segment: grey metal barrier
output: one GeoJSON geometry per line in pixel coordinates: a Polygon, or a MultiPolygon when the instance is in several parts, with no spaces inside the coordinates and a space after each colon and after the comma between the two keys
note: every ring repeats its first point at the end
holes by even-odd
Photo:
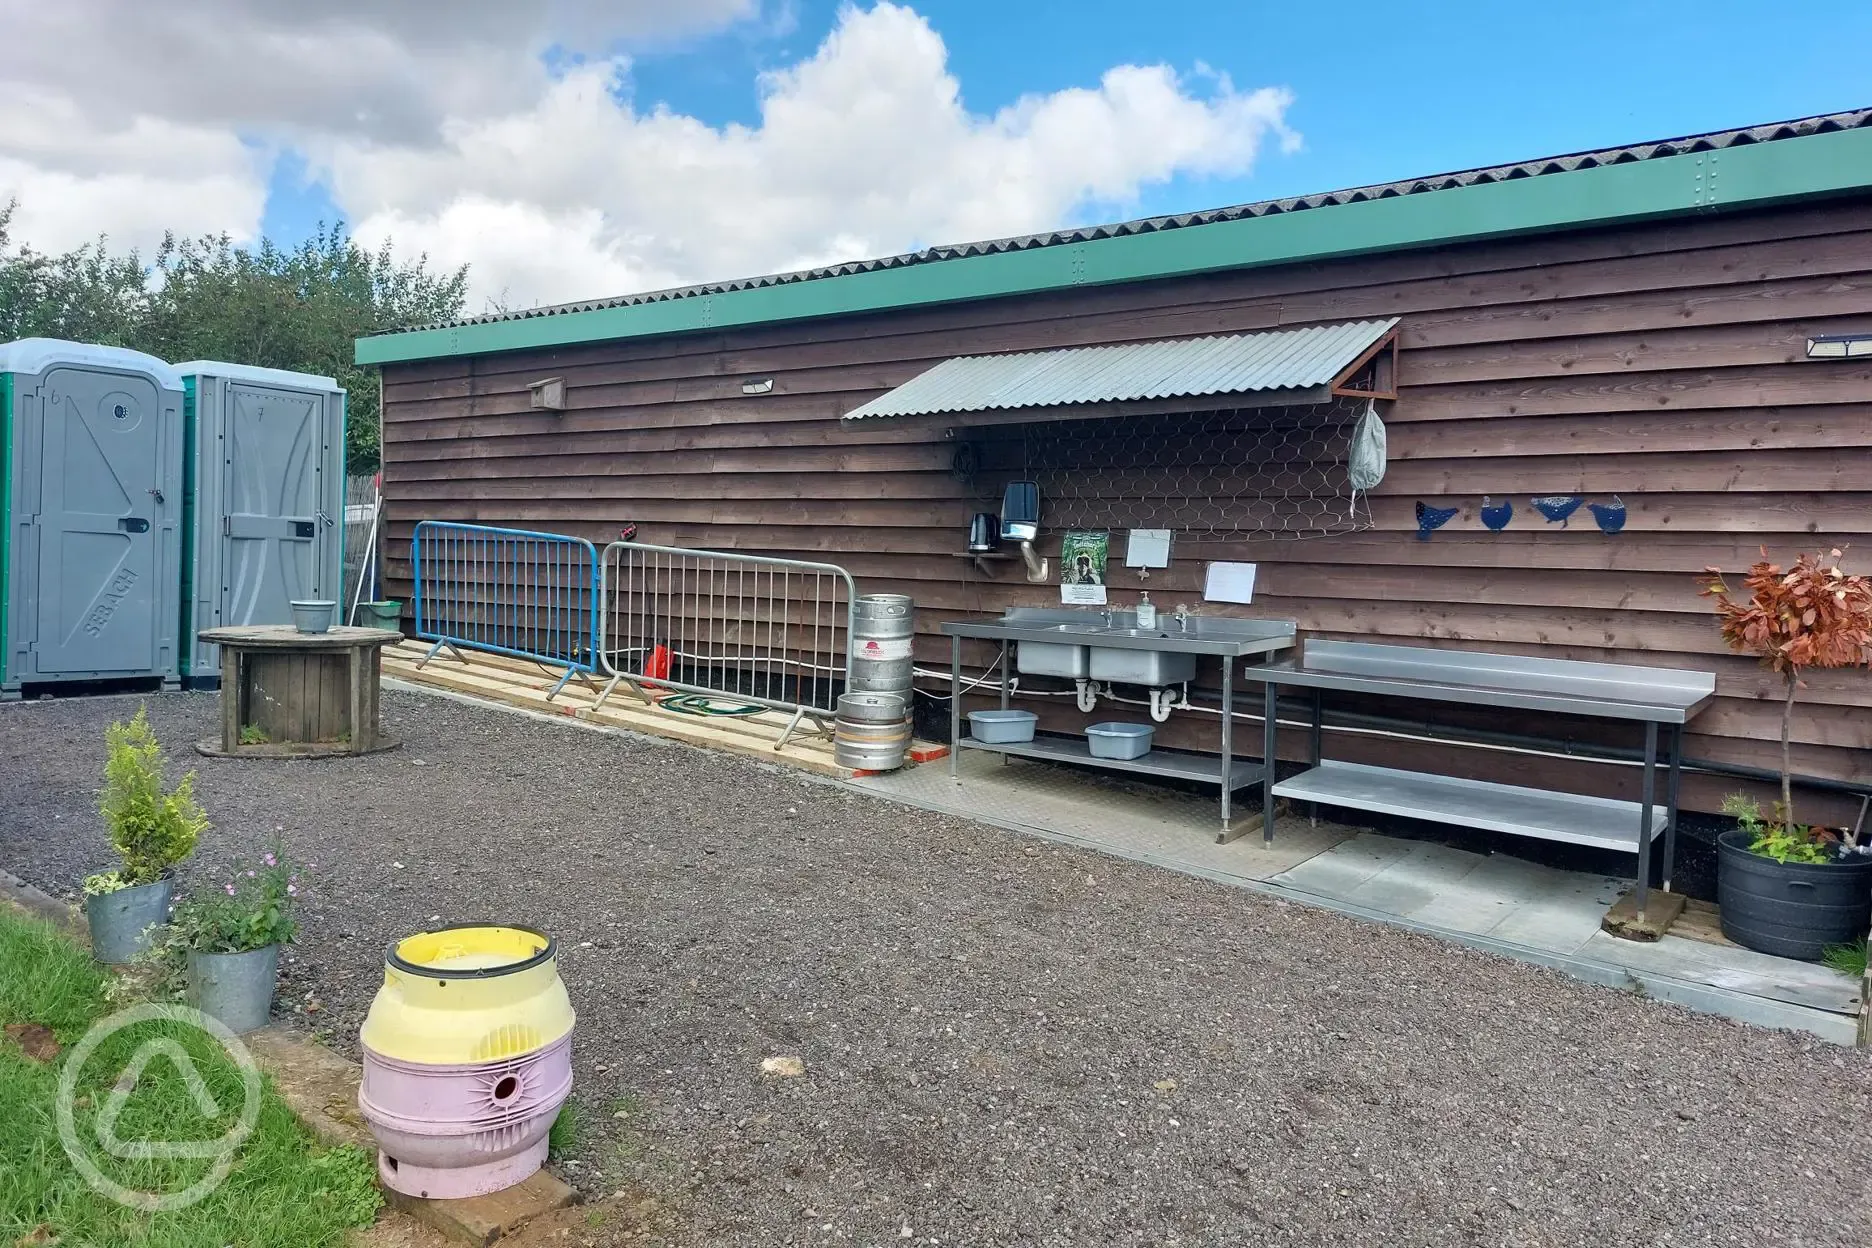
{"type": "Polygon", "coordinates": [[[435,643],[417,666],[423,666],[445,647],[465,662],[461,649],[479,650],[564,666],[565,672],[547,696],[556,696],[575,675],[592,687],[597,658],[600,561],[590,541],[556,534],[440,521],[418,522],[413,539],[414,613],[416,637],[435,643]]]}
{"type": "Polygon", "coordinates": [[[775,749],[783,747],[806,720],[823,736],[832,737],[839,693],[849,680],[855,588],[851,574],[836,565],[732,553],[668,547],[626,541],[609,544],[602,555],[599,664],[610,679],[596,701],[601,706],[621,682],[649,704],[652,690],[724,696],[793,713],[775,749]]]}

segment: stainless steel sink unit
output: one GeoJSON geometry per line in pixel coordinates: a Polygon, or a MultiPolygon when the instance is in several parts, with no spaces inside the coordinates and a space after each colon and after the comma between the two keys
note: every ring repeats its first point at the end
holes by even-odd
{"type": "MultiPolygon", "coordinates": [[[[1297,628],[1293,622],[1209,617],[1162,618],[1157,629],[1139,629],[1132,613],[1114,612],[1109,622],[1080,609],[1018,608],[997,620],[954,622],[943,625],[952,640],[952,689],[962,690],[961,642],[966,637],[1000,642],[1001,707],[1010,705],[1008,645],[1017,645],[1019,672],[1161,686],[1192,679],[1199,655],[1222,659],[1222,706],[1232,703],[1236,659],[1291,649],[1297,628]]],[[[1202,781],[1219,786],[1222,830],[1217,842],[1230,842],[1262,822],[1260,814],[1236,827],[1230,818],[1233,793],[1267,781],[1264,765],[1238,762],[1233,756],[1233,716],[1220,715],[1220,751],[1217,755],[1158,750],[1132,760],[1094,758],[1084,741],[1050,738],[1015,744],[990,744],[962,736],[960,696],[951,700],[952,738],[951,772],[958,780],[961,748],[985,749],[1003,754],[1202,781]]]]}

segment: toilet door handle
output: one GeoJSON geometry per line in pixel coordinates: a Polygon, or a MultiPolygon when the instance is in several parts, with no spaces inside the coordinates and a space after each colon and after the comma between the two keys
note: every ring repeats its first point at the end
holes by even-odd
{"type": "Polygon", "coordinates": [[[150,522],[147,518],[133,517],[125,517],[118,520],[118,528],[127,533],[144,533],[150,530],[150,522]]]}

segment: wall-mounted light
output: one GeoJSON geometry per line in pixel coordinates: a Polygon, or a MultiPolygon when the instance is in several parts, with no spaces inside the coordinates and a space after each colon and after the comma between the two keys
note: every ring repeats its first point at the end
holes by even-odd
{"type": "Polygon", "coordinates": [[[772,378],[764,378],[744,381],[741,386],[741,390],[744,395],[760,395],[769,393],[773,390],[774,382],[772,378]]]}
{"type": "Polygon", "coordinates": [[[534,409],[556,411],[563,411],[566,407],[566,384],[564,378],[550,378],[529,384],[530,406],[534,409]]]}
{"type": "Polygon", "coordinates": [[[1813,336],[1807,340],[1805,354],[1808,359],[1836,359],[1872,357],[1872,334],[1813,336]]]}

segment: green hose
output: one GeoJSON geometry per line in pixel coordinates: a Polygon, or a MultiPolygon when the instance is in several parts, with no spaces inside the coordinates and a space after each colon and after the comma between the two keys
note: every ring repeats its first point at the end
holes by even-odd
{"type": "Polygon", "coordinates": [[[760,714],[768,708],[758,704],[719,704],[706,695],[683,693],[673,693],[657,698],[657,706],[678,713],[706,717],[747,716],[760,714]]]}

